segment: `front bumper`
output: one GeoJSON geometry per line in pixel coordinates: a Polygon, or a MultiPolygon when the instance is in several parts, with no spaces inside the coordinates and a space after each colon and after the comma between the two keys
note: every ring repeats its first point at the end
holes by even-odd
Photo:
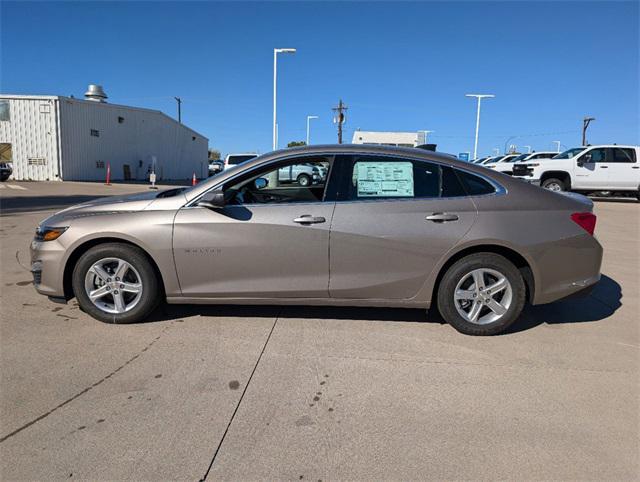
{"type": "Polygon", "coordinates": [[[35,289],[38,293],[52,297],[60,298],[65,296],[64,289],[64,261],[66,250],[64,246],[57,240],[44,242],[33,240],[30,246],[31,270],[35,289]]]}

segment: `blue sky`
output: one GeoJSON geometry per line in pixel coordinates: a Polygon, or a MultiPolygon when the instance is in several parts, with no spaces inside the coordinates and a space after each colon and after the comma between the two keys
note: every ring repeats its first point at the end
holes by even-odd
{"type": "Polygon", "coordinates": [[[437,143],[439,150],[455,153],[472,150],[475,125],[475,101],[464,97],[465,92],[496,94],[496,98],[483,103],[479,155],[487,155],[516,135],[509,143],[546,151],[554,139],[569,147],[579,144],[581,120],[586,114],[596,117],[589,130],[590,143],[639,143],[639,2],[631,2],[321,2],[263,2],[17,3],[1,2],[1,57],[0,90],[4,93],[82,95],[88,83],[102,83],[111,102],[158,109],[176,116],[174,96],[183,97],[183,122],[210,138],[210,146],[226,152],[271,150],[272,120],[272,67],[274,47],[296,47],[296,55],[279,56],[279,108],[280,144],[306,138],[306,115],[319,115],[321,119],[312,122],[312,143],[336,143],[331,109],[341,97],[348,106],[345,139],[350,140],[354,130],[434,130],[430,140],[437,143]]]}

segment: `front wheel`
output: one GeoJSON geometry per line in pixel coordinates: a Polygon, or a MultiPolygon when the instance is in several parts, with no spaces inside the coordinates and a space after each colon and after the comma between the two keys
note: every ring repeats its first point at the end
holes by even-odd
{"type": "Polygon", "coordinates": [[[521,273],[511,262],[502,256],[492,253],[476,253],[465,257],[457,261],[447,270],[440,283],[437,295],[438,309],[445,320],[461,333],[472,335],[494,335],[505,331],[520,315],[524,306],[526,295],[526,287],[521,273]]]}
{"type": "Polygon", "coordinates": [[[541,185],[541,187],[553,191],[557,192],[561,192],[566,190],[566,186],[563,180],[555,178],[547,178],[541,185]]]}
{"type": "Polygon", "coordinates": [[[120,243],[109,243],[96,246],[85,252],[77,262],[72,275],[73,290],[81,308],[93,317],[102,322],[120,324],[140,322],[147,318],[161,300],[161,291],[155,271],[145,253],[137,247],[120,243]]]}

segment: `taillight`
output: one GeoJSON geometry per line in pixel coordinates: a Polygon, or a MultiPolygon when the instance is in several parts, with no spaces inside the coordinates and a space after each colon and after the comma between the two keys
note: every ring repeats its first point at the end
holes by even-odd
{"type": "Polygon", "coordinates": [[[593,235],[595,230],[597,216],[592,213],[588,212],[582,213],[575,213],[571,214],[571,219],[577,224],[591,235],[593,235]]]}

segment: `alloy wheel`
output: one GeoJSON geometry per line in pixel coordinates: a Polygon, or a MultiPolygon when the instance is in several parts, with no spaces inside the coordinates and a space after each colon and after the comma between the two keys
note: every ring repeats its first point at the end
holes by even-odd
{"type": "Polygon", "coordinates": [[[138,304],[141,298],[143,290],[142,279],[137,270],[128,262],[120,258],[111,257],[100,259],[90,267],[85,276],[85,292],[91,302],[98,308],[106,313],[117,314],[128,312],[138,304]]]}
{"type": "Polygon", "coordinates": [[[466,321],[476,324],[482,325],[495,322],[503,317],[511,305],[513,297],[513,292],[511,284],[507,278],[497,270],[486,268],[480,268],[472,271],[463,276],[456,286],[454,293],[454,304],[457,311],[466,321]]]}

